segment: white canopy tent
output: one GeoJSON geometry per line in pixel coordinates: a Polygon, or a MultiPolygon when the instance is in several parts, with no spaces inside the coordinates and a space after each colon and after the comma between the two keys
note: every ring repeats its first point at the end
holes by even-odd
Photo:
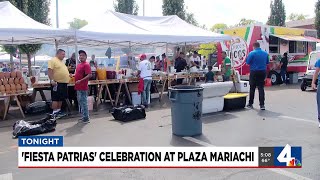
{"type": "Polygon", "coordinates": [[[68,30],[57,29],[44,24],[39,23],[26,15],[14,6],[8,1],[3,1],[5,2],[0,2],[0,44],[38,44],[45,43],[54,44],[57,40],[57,42],[66,41],[70,39],[70,38],[74,38],[74,31],[68,30]]]}
{"type": "Polygon", "coordinates": [[[129,15],[110,11],[107,11],[98,19],[92,22],[89,21],[88,25],[76,32],[77,43],[80,45],[93,46],[117,45],[124,46],[135,46],[151,45],[156,46],[162,46],[167,43],[172,44],[192,44],[207,43],[216,41],[231,40],[231,37],[226,35],[214,33],[192,25],[184,21],[177,16],[150,17],[129,15]]]}

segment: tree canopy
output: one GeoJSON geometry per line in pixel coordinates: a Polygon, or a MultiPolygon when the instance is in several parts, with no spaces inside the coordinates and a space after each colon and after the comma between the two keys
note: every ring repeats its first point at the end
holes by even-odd
{"type": "Polygon", "coordinates": [[[308,16],[308,15],[293,13],[291,13],[288,18],[288,20],[292,21],[301,20],[305,20],[308,16]]]}
{"type": "Polygon", "coordinates": [[[135,0],[116,0],[114,3],[114,8],[116,12],[125,13],[123,14],[128,14],[137,15],[138,13],[139,8],[135,0]]]}
{"type": "Polygon", "coordinates": [[[315,12],[316,16],[315,21],[315,27],[317,31],[318,39],[320,36],[320,0],[318,0],[316,3],[315,8],[315,12]]]}
{"type": "Polygon", "coordinates": [[[80,19],[76,18],[74,18],[73,21],[68,23],[69,24],[69,28],[72,29],[80,29],[88,24],[89,23],[85,20],[80,19]]]}
{"type": "Polygon", "coordinates": [[[184,0],[163,0],[162,11],[164,16],[172,15],[176,15],[180,18],[193,25],[198,26],[200,26],[195,18],[193,13],[188,13],[185,8],[185,5],[184,0]]]}
{"type": "Polygon", "coordinates": [[[285,8],[284,4],[283,4],[282,0],[273,0],[275,1],[271,1],[270,8],[271,9],[270,16],[269,16],[267,24],[269,25],[276,26],[285,26],[286,15],[285,8]]]}
{"type": "Polygon", "coordinates": [[[218,23],[214,25],[209,29],[213,32],[218,32],[219,30],[223,30],[228,28],[228,25],[223,23],[218,23]]]}

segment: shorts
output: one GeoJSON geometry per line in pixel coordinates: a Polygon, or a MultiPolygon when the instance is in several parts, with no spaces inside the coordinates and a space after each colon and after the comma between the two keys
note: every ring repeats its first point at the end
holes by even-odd
{"type": "Polygon", "coordinates": [[[68,98],[68,84],[66,83],[57,83],[57,87],[56,88],[52,86],[51,89],[51,97],[52,101],[63,101],[68,98]]]}

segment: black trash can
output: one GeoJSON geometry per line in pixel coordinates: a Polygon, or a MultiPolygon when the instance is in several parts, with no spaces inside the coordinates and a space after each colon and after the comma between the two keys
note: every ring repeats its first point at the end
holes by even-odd
{"type": "Polygon", "coordinates": [[[202,115],[203,88],[198,86],[176,86],[169,88],[169,98],[171,102],[172,126],[172,134],[179,136],[193,136],[202,134],[202,123],[201,119],[202,115]]]}

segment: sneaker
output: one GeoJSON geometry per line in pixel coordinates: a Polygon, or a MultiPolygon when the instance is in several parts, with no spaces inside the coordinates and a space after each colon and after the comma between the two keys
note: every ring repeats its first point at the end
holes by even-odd
{"type": "Polygon", "coordinates": [[[261,105],[260,108],[261,110],[265,110],[265,106],[263,105],[261,105]]]}
{"type": "Polygon", "coordinates": [[[252,104],[248,104],[247,107],[247,108],[252,109],[253,109],[253,105],[252,104]]]}
{"type": "Polygon", "coordinates": [[[86,120],[88,121],[82,121],[82,123],[86,124],[90,123],[90,120],[86,120]]]}
{"type": "Polygon", "coordinates": [[[56,112],[56,117],[59,119],[64,117],[68,115],[67,114],[61,111],[60,110],[57,114],[56,112]]]}

